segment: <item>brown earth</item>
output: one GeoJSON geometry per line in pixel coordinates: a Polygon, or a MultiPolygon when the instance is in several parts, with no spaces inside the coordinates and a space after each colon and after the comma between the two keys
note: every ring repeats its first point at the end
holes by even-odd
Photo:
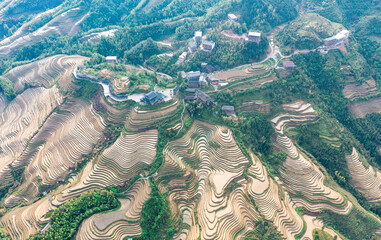
{"type": "Polygon", "coordinates": [[[381,97],[376,97],[378,98],[374,98],[367,101],[358,102],[350,105],[349,108],[351,114],[355,117],[364,117],[366,114],[371,113],[381,113],[381,97]]]}

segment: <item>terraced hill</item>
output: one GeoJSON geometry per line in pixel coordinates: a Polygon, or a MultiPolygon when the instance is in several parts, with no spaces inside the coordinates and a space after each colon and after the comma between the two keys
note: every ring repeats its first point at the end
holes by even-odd
{"type": "MultiPolygon", "coordinates": [[[[193,239],[200,235],[202,239],[231,239],[235,236],[240,239],[254,228],[258,219],[262,217],[274,223],[285,238],[290,239],[301,237],[312,240],[312,231],[316,227],[323,223],[314,216],[324,209],[328,209],[345,215],[351,210],[352,204],[339,193],[323,184],[325,175],[312,162],[307,160],[295,147],[288,138],[288,144],[282,141],[284,151],[289,155],[281,170],[280,178],[271,178],[266,169],[257,156],[252,153],[248,156],[244,155],[236,144],[229,129],[196,121],[191,129],[183,138],[170,143],[165,150],[165,162],[158,172],[157,180],[169,189],[169,199],[171,208],[177,220],[182,223],[182,230],[176,235],[174,239],[193,239]],[[297,208],[306,209],[306,213],[302,215],[298,214],[297,208]],[[247,169],[247,177],[244,177],[244,169],[247,169]],[[251,198],[255,206],[249,200],[251,198]]],[[[288,110],[296,112],[295,115],[307,113],[303,118],[315,119],[311,105],[300,102],[283,106],[288,110]]],[[[340,238],[334,231],[328,229],[329,233],[340,238]]]]}
{"type": "Polygon", "coordinates": [[[61,106],[59,111],[52,114],[39,131],[30,141],[22,156],[12,163],[12,168],[17,169],[27,166],[24,172],[25,178],[23,184],[19,186],[20,191],[16,194],[12,195],[5,200],[4,204],[7,206],[14,206],[17,202],[24,201],[28,201],[36,197],[40,190],[40,186],[46,185],[49,186],[54,186],[59,182],[64,180],[71,170],[75,169],[77,164],[82,160],[82,156],[90,154],[103,136],[103,132],[105,129],[105,124],[100,116],[94,112],[93,108],[84,102],[79,100],[67,102],[61,106]]]}
{"type": "Polygon", "coordinates": [[[310,104],[298,101],[290,104],[284,104],[283,108],[291,113],[282,114],[272,120],[275,128],[278,134],[277,139],[277,144],[287,155],[286,161],[283,164],[283,168],[280,169],[280,176],[283,183],[289,192],[295,195],[293,199],[297,206],[306,208],[310,212],[318,212],[325,208],[343,214],[347,214],[351,208],[352,204],[346,200],[337,192],[324,185],[324,175],[318,167],[304,154],[295,146],[291,139],[286,136],[285,132],[293,123],[298,122],[310,121],[316,118],[315,112],[310,104]]]}
{"type": "Polygon", "coordinates": [[[381,182],[381,172],[370,165],[366,166],[365,159],[360,160],[360,156],[361,157],[354,147],[352,154],[347,156],[347,161],[350,172],[352,177],[351,182],[365,197],[370,203],[378,203],[381,199],[381,188],[380,190],[381,182]]]}
{"type": "Polygon", "coordinates": [[[55,208],[50,204],[48,196],[28,206],[19,208],[18,208],[8,213],[0,219],[0,225],[5,228],[12,238],[13,239],[27,239],[30,235],[35,233],[41,230],[41,225],[45,224],[49,221],[44,216],[48,211],[55,208]]]}
{"type": "Polygon", "coordinates": [[[87,165],[80,179],[71,188],[67,189],[57,198],[57,202],[62,202],[85,191],[96,188],[104,188],[113,185],[119,186],[124,184],[130,180],[136,175],[140,173],[152,163],[156,155],[156,151],[155,147],[157,142],[158,135],[157,130],[148,130],[148,131],[130,135],[121,135],[112,146],[108,148],[99,156],[95,165],[91,164],[91,163],[87,165]]]}
{"type": "Polygon", "coordinates": [[[249,178],[248,191],[249,195],[253,198],[258,207],[258,211],[263,215],[266,220],[273,221],[283,235],[284,236],[289,239],[293,239],[298,233],[302,232],[304,224],[302,218],[297,213],[293,202],[287,192],[281,187],[274,180],[268,176],[267,170],[256,156],[252,154],[253,163],[248,170],[248,180],[249,178]]]}
{"type": "Polygon", "coordinates": [[[377,94],[378,92],[376,85],[376,83],[374,79],[369,79],[371,80],[366,81],[366,83],[361,85],[354,84],[354,83],[346,85],[345,86],[343,90],[343,93],[346,98],[352,99],[360,97],[365,97],[377,94]]]}
{"type": "Polygon", "coordinates": [[[1,185],[6,185],[12,178],[10,174],[11,169],[7,166],[21,156],[29,140],[41,126],[55,107],[62,103],[63,99],[56,86],[46,89],[41,87],[28,89],[18,96],[1,112],[0,133],[0,156],[1,160],[0,164],[0,173],[1,185]]]}
{"type": "Polygon", "coordinates": [[[126,127],[129,131],[134,132],[143,130],[151,128],[156,123],[160,121],[165,119],[168,121],[178,121],[183,108],[181,101],[175,100],[174,102],[164,107],[158,109],[152,110],[140,110],[134,109],[131,113],[126,123],[126,127]]]}
{"type": "Polygon", "coordinates": [[[349,107],[351,114],[355,117],[363,117],[368,114],[373,113],[381,113],[381,97],[374,97],[376,98],[372,98],[366,101],[362,101],[351,104],[349,107]]]}
{"type": "Polygon", "coordinates": [[[31,21],[26,23],[20,28],[11,36],[7,38],[0,41],[0,58],[4,58],[12,54],[16,50],[20,49],[28,45],[32,45],[43,40],[43,39],[52,35],[73,35],[81,30],[80,24],[83,20],[86,15],[86,13],[83,9],[79,8],[65,9],[61,7],[58,7],[41,13],[34,17],[31,21]],[[40,24],[41,19],[45,18],[48,19],[53,16],[54,17],[42,26],[31,32],[30,29],[33,29],[40,24]]]}
{"type": "Polygon", "coordinates": [[[103,214],[103,213],[94,215],[82,223],[80,228],[75,239],[81,240],[90,239],[120,239],[137,236],[141,234],[141,228],[139,224],[141,212],[144,202],[149,198],[150,190],[150,186],[148,180],[142,180],[135,183],[131,189],[126,193],[126,197],[119,199],[121,203],[121,207],[116,211],[103,214]]]}
{"type": "Polygon", "coordinates": [[[53,84],[58,83],[60,87],[65,90],[68,88],[70,83],[72,79],[71,75],[74,68],[78,65],[83,63],[86,58],[81,56],[75,55],[70,56],[66,55],[57,55],[50,57],[46,58],[24,65],[19,66],[11,70],[7,73],[4,76],[10,80],[14,85],[15,91],[19,93],[25,90],[26,86],[43,86],[47,88],[51,87],[53,84]]]}
{"type": "Polygon", "coordinates": [[[172,211],[178,220],[183,223],[183,227],[175,239],[196,239],[199,235],[203,239],[230,239],[235,236],[241,237],[254,228],[256,222],[260,217],[254,207],[245,195],[245,182],[242,176],[245,168],[250,162],[241,151],[236,144],[229,129],[196,121],[190,131],[181,139],[170,143],[165,150],[165,163],[159,171],[157,179],[162,182],[167,182],[170,192],[168,197],[172,211]]]}

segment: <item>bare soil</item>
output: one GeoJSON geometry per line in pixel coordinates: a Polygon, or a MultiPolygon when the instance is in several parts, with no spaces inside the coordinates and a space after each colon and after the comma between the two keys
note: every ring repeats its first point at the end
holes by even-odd
{"type": "Polygon", "coordinates": [[[377,97],[369,100],[368,101],[358,102],[350,105],[349,110],[350,108],[350,113],[355,117],[364,117],[366,114],[371,113],[381,113],[381,97],[377,97]]]}

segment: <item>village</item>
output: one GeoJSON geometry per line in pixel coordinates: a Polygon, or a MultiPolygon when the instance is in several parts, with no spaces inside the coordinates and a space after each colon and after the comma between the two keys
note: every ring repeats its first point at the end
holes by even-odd
{"type": "MultiPolygon", "coordinates": [[[[105,95],[117,101],[123,101],[131,99],[142,104],[155,105],[163,101],[169,101],[178,95],[182,88],[185,95],[183,101],[187,103],[193,102],[197,102],[207,106],[216,106],[219,104],[208,94],[219,91],[221,87],[227,86],[230,82],[217,77],[222,70],[219,66],[214,66],[206,62],[202,62],[200,68],[201,70],[185,72],[185,71],[180,72],[184,83],[176,85],[174,88],[168,89],[155,90],[145,94],[138,94],[130,95],[126,94],[122,96],[115,93],[112,87],[106,82],[99,83],[103,86],[105,95]]],[[[176,64],[180,65],[186,62],[190,56],[194,55],[199,52],[211,55],[217,44],[211,40],[207,40],[207,36],[203,35],[203,31],[195,31],[193,37],[188,43],[187,51],[182,52],[178,58],[176,64]]],[[[272,68],[285,71],[289,73],[293,71],[296,66],[294,62],[289,59],[293,55],[283,56],[271,37],[269,44],[269,52],[264,60],[258,63],[251,63],[250,66],[255,66],[267,61],[276,61],[271,66],[272,68]]],[[[342,30],[334,36],[322,40],[323,44],[316,49],[295,51],[295,54],[301,54],[310,52],[315,50],[322,54],[326,54],[329,50],[338,49],[342,51],[346,51],[345,44],[348,44],[349,30],[342,30]]],[[[231,30],[224,30],[219,34],[235,42],[251,42],[259,44],[263,37],[261,33],[256,31],[249,31],[241,35],[237,35],[231,30]]],[[[223,113],[235,119],[236,117],[234,106],[224,105],[220,107],[223,113]]],[[[77,79],[86,79],[93,82],[99,81],[96,77],[80,73],[80,67],[74,74],[77,79]]],[[[106,56],[106,62],[112,64],[116,64],[120,61],[117,56],[106,56]]],[[[239,20],[240,16],[232,13],[227,14],[227,21],[236,22],[239,20]]]]}

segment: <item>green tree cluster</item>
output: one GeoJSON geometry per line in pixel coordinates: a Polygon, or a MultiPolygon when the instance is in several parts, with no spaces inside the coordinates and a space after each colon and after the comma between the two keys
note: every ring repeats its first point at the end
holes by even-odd
{"type": "Polygon", "coordinates": [[[259,219],[254,229],[254,230],[251,231],[247,233],[244,239],[247,240],[279,240],[283,239],[282,235],[280,233],[273,224],[263,219],[259,219]]]}
{"type": "Polygon", "coordinates": [[[73,237],[82,221],[87,218],[94,214],[115,208],[120,204],[112,191],[104,190],[94,190],[83,194],[76,198],[70,200],[66,202],[54,210],[50,218],[51,226],[44,235],[39,233],[34,236],[30,237],[29,240],[40,240],[44,239],[49,240],[58,239],[62,240],[67,239],[71,239],[72,235],[73,237]]]}
{"type": "Polygon", "coordinates": [[[4,77],[0,77],[0,93],[1,91],[3,92],[5,96],[9,101],[16,97],[16,96],[12,82],[8,79],[4,77]]]}
{"type": "Polygon", "coordinates": [[[166,198],[160,191],[157,186],[155,181],[151,177],[149,181],[150,181],[151,189],[150,198],[145,202],[143,206],[141,219],[142,235],[137,239],[142,240],[147,240],[160,239],[164,240],[171,239],[175,232],[175,229],[171,225],[171,212],[166,198]]]}

